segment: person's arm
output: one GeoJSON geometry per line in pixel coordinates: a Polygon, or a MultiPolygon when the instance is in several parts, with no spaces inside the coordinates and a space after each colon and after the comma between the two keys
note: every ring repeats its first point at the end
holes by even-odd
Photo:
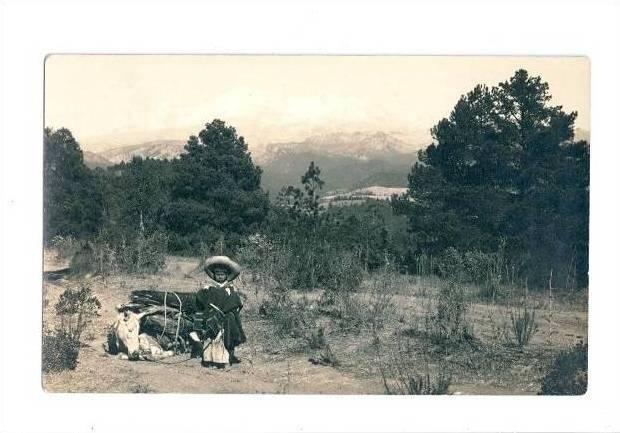
{"type": "Polygon", "coordinates": [[[199,311],[205,311],[209,305],[209,300],[208,289],[201,289],[197,292],[196,297],[196,304],[198,308],[199,311]]]}

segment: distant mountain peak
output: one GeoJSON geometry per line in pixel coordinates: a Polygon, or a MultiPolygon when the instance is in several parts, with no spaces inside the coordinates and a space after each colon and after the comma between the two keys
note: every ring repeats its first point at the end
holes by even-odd
{"type": "Polygon", "coordinates": [[[122,162],[127,162],[136,156],[144,158],[165,159],[172,159],[177,158],[184,150],[186,140],[165,139],[163,140],[156,140],[143,143],[115,148],[104,151],[98,154],[114,164],[122,162]]]}
{"type": "Polygon", "coordinates": [[[404,140],[395,134],[382,131],[357,131],[353,132],[332,132],[312,135],[302,141],[271,143],[265,146],[264,151],[256,156],[262,162],[269,162],[285,154],[307,152],[319,152],[325,155],[352,157],[362,160],[377,159],[389,159],[397,155],[407,154],[412,155],[421,147],[421,143],[411,143],[404,140]]]}

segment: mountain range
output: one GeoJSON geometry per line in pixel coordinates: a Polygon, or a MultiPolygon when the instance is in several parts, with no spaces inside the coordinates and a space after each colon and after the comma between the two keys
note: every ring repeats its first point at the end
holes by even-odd
{"type": "Polygon", "coordinates": [[[375,132],[334,133],[311,136],[300,142],[274,143],[266,146],[265,153],[258,158],[263,169],[263,188],[274,195],[285,185],[299,185],[301,177],[312,160],[321,168],[321,178],[325,181],[324,190],[329,191],[357,189],[377,185],[388,187],[404,187],[407,183],[407,175],[416,160],[417,150],[422,147],[423,143],[412,144],[401,139],[397,135],[379,131],[375,132]]]}
{"type": "MultiPolygon", "coordinates": [[[[263,169],[262,187],[274,196],[284,185],[298,185],[301,177],[312,160],[323,170],[321,176],[325,181],[325,191],[348,190],[376,185],[391,187],[402,187],[406,185],[407,175],[416,158],[417,150],[428,143],[411,143],[404,140],[396,134],[379,131],[372,132],[332,133],[315,135],[298,142],[270,143],[252,155],[255,160],[263,169]]],[[[170,139],[153,141],[110,149],[98,153],[84,151],[85,164],[91,168],[108,166],[128,161],[137,156],[144,158],[169,159],[175,158],[183,152],[186,141],[170,139]]]]}
{"type": "MultiPolygon", "coordinates": [[[[381,131],[369,132],[338,132],[313,135],[301,141],[270,143],[252,151],[252,158],[263,168],[262,185],[273,197],[286,185],[299,185],[301,177],[312,160],[321,168],[321,177],[325,182],[324,188],[325,194],[336,191],[347,191],[374,186],[399,188],[407,186],[407,175],[417,159],[417,151],[430,143],[430,137],[422,133],[413,136],[381,131]]],[[[91,168],[109,166],[125,161],[130,161],[135,155],[143,158],[172,159],[178,157],[184,150],[186,140],[164,139],[110,149],[98,153],[84,151],[85,164],[91,168]]],[[[584,139],[589,141],[589,131],[577,128],[575,132],[575,140],[584,139]]]]}

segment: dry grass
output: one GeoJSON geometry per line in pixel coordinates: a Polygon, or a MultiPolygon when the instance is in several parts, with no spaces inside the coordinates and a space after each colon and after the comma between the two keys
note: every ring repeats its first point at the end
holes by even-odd
{"type": "MultiPolygon", "coordinates": [[[[410,331],[424,322],[427,311],[436,304],[441,282],[431,277],[421,278],[403,275],[367,277],[358,293],[346,299],[352,304],[347,308],[330,306],[327,310],[338,310],[357,320],[358,326],[346,326],[345,319],[320,311],[321,292],[304,293],[290,292],[292,302],[300,302],[305,312],[312,317],[312,326],[305,335],[280,335],[273,320],[260,314],[260,307],[269,296],[259,282],[253,281],[250,273],[244,273],[236,285],[245,296],[242,319],[249,340],[236,351],[244,362],[220,373],[201,368],[198,361],[169,366],[151,363],[121,361],[106,355],[103,349],[107,327],[115,317],[115,305],[125,301],[132,290],[157,287],[181,291],[194,291],[207,280],[198,267],[198,260],[169,257],[164,271],[155,275],[117,275],[87,279],[102,305],[101,315],[92,325],[92,340],[81,350],[75,371],[43,375],[47,390],[70,392],[133,392],[137,389],[149,392],[183,392],[379,394],[385,392],[382,369],[388,382],[397,378],[385,367],[399,345],[409,347],[407,362],[415,382],[413,389],[428,389],[440,383],[439,371],[449,371],[451,379],[449,392],[457,394],[536,394],[557,352],[587,338],[587,316],[583,301],[586,295],[579,293],[553,299],[553,332],[536,332],[523,350],[506,343],[511,311],[521,302],[519,294],[494,302],[476,300],[476,287],[463,287],[468,304],[467,319],[478,344],[445,349],[410,331]],[[318,356],[329,346],[329,353],[340,365],[313,365],[307,359],[318,356]]],[[[53,308],[63,290],[77,280],[44,282],[44,328],[53,329],[55,325],[53,308]]],[[[547,295],[530,292],[528,302],[538,308],[535,320],[547,329],[546,317],[547,295]]]]}

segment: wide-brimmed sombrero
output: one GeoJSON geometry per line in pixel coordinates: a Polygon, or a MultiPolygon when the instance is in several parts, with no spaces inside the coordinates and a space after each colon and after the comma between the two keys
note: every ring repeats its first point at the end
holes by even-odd
{"type": "Polygon", "coordinates": [[[226,256],[212,256],[206,260],[204,265],[204,269],[208,276],[213,279],[215,274],[213,272],[215,268],[223,268],[227,269],[228,273],[228,281],[234,280],[239,274],[241,270],[240,265],[228,257],[226,256]]]}

